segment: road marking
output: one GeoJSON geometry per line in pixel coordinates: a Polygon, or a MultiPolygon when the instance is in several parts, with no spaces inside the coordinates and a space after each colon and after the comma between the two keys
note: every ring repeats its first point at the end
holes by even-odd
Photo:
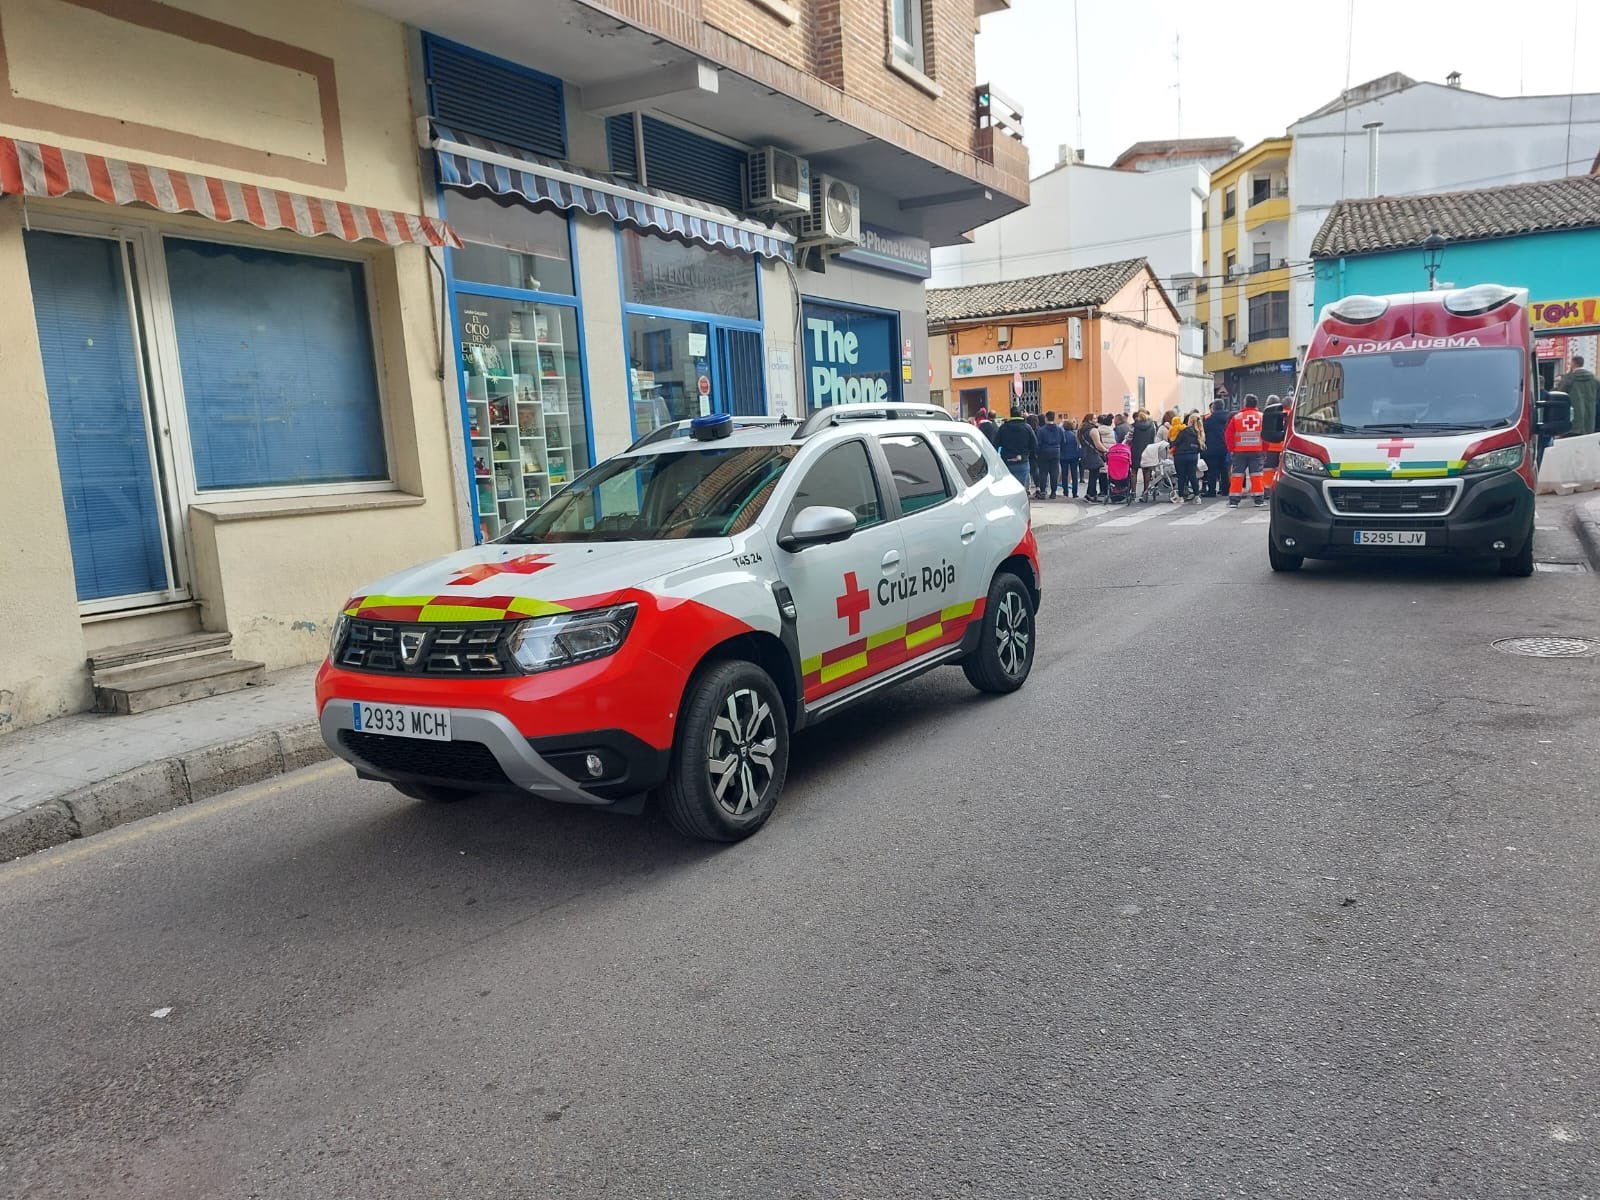
{"type": "Polygon", "coordinates": [[[1170,506],[1166,508],[1158,507],[1153,505],[1140,512],[1136,512],[1107,522],[1098,528],[1104,529],[1118,527],[1129,527],[1165,514],[1170,514],[1171,510],[1170,506]]]}
{"type": "Polygon", "coordinates": [[[1221,517],[1226,510],[1225,506],[1220,504],[1205,508],[1200,511],[1176,520],[1172,524],[1182,526],[1191,526],[1202,525],[1221,517]]]}
{"type": "Polygon", "coordinates": [[[1245,519],[1241,524],[1266,524],[1270,522],[1270,517],[1267,515],[1257,515],[1245,519]]]}
{"type": "Polygon", "coordinates": [[[354,778],[353,768],[342,760],[334,760],[279,776],[275,779],[188,805],[86,838],[78,839],[8,864],[0,864],[0,882],[31,877],[53,869],[59,869],[87,857],[144,840],[156,834],[251,804],[265,797],[287,789],[331,779],[342,774],[354,778]]]}

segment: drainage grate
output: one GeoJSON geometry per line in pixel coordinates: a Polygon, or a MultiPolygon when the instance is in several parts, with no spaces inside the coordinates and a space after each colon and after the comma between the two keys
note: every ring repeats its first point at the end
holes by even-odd
{"type": "Polygon", "coordinates": [[[1591,639],[1544,636],[1524,636],[1497,640],[1491,644],[1494,649],[1509,654],[1546,658],[1576,658],[1600,655],[1600,643],[1591,639]]]}
{"type": "Polygon", "coordinates": [[[1544,573],[1584,573],[1586,568],[1583,564],[1575,562],[1553,561],[1541,561],[1535,563],[1535,570],[1544,573]]]}

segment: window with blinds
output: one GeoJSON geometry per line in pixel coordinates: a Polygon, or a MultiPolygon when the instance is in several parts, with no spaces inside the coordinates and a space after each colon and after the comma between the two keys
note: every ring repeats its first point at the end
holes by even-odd
{"type": "Polygon", "coordinates": [[[441,38],[424,35],[424,56],[430,114],[444,125],[550,157],[566,157],[564,98],[561,80],[441,38]]]}
{"type": "Polygon", "coordinates": [[[360,263],[169,237],[164,246],[197,487],[206,490],[373,481],[387,478],[385,440],[363,268],[360,263]]]}

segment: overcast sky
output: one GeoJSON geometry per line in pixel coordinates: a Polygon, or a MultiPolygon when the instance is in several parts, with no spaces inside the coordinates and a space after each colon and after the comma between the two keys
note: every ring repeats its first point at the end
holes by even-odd
{"type": "MultiPolygon", "coordinates": [[[[1107,164],[1136,140],[1235,135],[1248,146],[1263,137],[1282,134],[1287,124],[1336,97],[1346,84],[1346,0],[1220,0],[1210,5],[1188,0],[1015,0],[1011,10],[984,17],[977,43],[978,76],[1020,104],[1035,176],[1054,165],[1059,144],[1078,144],[1073,11],[1077,7],[1081,53],[1082,142],[1090,163],[1107,164]],[[1174,59],[1175,41],[1181,41],[1181,73],[1174,59]]],[[[1576,0],[1511,3],[1493,0],[1355,0],[1349,81],[1354,84],[1394,71],[1441,83],[1451,70],[1461,71],[1465,88],[1501,95],[1567,93],[1573,81],[1572,29],[1578,19],[1577,91],[1600,92],[1600,5],[1579,14],[1576,0]]]]}

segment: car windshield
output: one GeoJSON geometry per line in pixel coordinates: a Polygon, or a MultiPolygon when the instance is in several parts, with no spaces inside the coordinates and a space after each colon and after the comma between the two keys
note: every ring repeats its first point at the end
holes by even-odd
{"type": "Polygon", "coordinates": [[[711,448],[673,448],[650,454],[613,458],[581,476],[508,533],[502,541],[521,544],[679,539],[728,536],[749,527],[759,516],[797,449],[791,444],[711,448]]]}
{"type": "Polygon", "coordinates": [[[1339,436],[1360,436],[1413,429],[1471,431],[1510,425],[1518,419],[1522,403],[1524,357],[1518,349],[1497,347],[1417,350],[1347,355],[1315,360],[1308,364],[1298,394],[1294,417],[1295,428],[1301,432],[1339,436]]]}

